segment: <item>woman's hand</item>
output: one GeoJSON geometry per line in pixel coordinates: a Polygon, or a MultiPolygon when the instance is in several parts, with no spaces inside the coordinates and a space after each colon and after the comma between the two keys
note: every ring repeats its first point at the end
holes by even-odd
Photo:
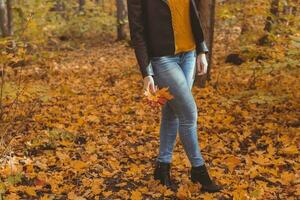
{"type": "Polygon", "coordinates": [[[203,53],[199,54],[197,57],[197,62],[196,60],[197,64],[197,75],[203,75],[207,73],[208,64],[207,62],[206,55],[203,53]]]}
{"type": "Polygon", "coordinates": [[[158,89],[158,88],[159,87],[155,86],[154,81],[152,76],[146,76],[144,79],[144,91],[149,91],[154,94],[158,89]]]}

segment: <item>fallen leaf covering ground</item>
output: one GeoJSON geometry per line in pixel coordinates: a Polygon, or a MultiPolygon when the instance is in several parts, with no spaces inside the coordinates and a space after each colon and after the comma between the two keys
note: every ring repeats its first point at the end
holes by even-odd
{"type": "MultiPolygon", "coordinates": [[[[190,165],[178,138],[172,165],[172,176],[178,187],[176,191],[167,190],[152,179],[154,161],[158,151],[160,113],[143,103],[142,83],[133,52],[126,44],[107,41],[93,47],[70,52],[62,52],[60,59],[51,61],[45,66],[34,66],[26,68],[22,71],[24,79],[27,83],[20,99],[23,106],[18,108],[18,112],[26,114],[25,110],[31,109],[26,127],[22,129],[22,135],[11,142],[10,153],[1,159],[0,178],[0,193],[7,199],[79,199],[207,199],[299,199],[300,194],[299,169],[300,165],[299,152],[300,145],[299,132],[300,123],[299,112],[299,74],[288,73],[280,74],[276,77],[265,76],[258,80],[256,89],[247,89],[248,75],[241,73],[242,67],[229,66],[218,60],[212,74],[212,81],[204,88],[193,87],[193,91],[199,111],[198,128],[199,140],[202,152],[212,176],[227,188],[223,192],[215,194],[199,193],[200,185],[192,184],[189,178],[190,165]]],[[[7,82],[7,95],[14,95],[14,90],[9,89],[11,83],[7,82]]]]}

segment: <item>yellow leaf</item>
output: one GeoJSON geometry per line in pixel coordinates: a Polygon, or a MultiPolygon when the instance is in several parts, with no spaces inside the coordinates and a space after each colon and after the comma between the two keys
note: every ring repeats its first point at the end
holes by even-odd
{"type": "Polygon", "coordinates": [[[206,193],[203,195],[203,199],[206,200],[214,200],[215,199],[212,194],[206,193]]]}
{"type": "Polygon", "coordinates": [[[45,195],[41,197],[40,200],[50,200],[49,196],[47,195],[45,195]]]}
{"type": "Polygon", "coordinates": [[[245,200],[250,199],[246,197],[248,196],[246,191],[242,189],[238,189],[232,192],[233,198],[235,200],[245,200]]]}
{"type": "Polygon", "coordinates": [[[122,199],[129,199],[128,191],[122,189],[118,191],[120,192],[117,193],[118,196],[122,197],[122,199]]]}
{"type": "Polygon", "coordinates": [[[71,200],[87,200],[85,198],[78,196],[72,191],[73,192],[68,193],[68,199],[71,200]]]}
{"type": "Polygon", "coordinates": [[[240,159],[234,156],[230,156],[230,157],[225,158],[223,161],[231,172],[236,168],[234,167],[237,167],[240,163],[241,162],[240,159]]]}
{"type": "Polygon", "coordinates": [[[61,140],[63,141],[59,141],[60,144],[64,146],[71,146],[74,144],[72,142],[65,140],[61,140]]]}
{"type": "Polygon", "coordinates": [[[176,197],[181,200],[185,200],[190,198],[191,195],[189,190],[188,189],[186,185],[181,185],[178,190],[176,194],[176,197]]]}
{"type": "Polygon", "coordinates": [[[270,144],[267,149],[267,150],[270,155],[274,155],[276,151],[276,150],[273,145],[270,144]]]}
{"type": "Polygon", "coordinates": [[[27,165],[26,166],[26,172],[29,173],[33,173],[34,171],[33,165],[31,164],[27,165]]]}
{"type": "Polygon", "coordinates": [[[87,167],[87,163],[84,162],[79,160],[75,160],[71,162],[71,166],[73,166],[73,167],[76,171],[80,171],[85,168],[87,167]]]}
{"type": "Polygon", "coordinates": [[[11,193],[7,195],[5,199],[8,200],[18,200],[21,198],[15,193],[11,193]]]}
{"type": "Polygon", "coordinates": [[[110,196],[112,193],[111,191],[106,191],[108,192],[104,192],[102,193],[105,198],[106,196],[106,198],[110,196]]]}
{"type": "Polygon", "coordinates": [[[109,171],[104,169],[101,174],[101,175],[105,177],[109,177],[113,175],[113,173],[109,172],[109,171]]]}
{"type": "Polygon", "coordinates": [[[142,195],[141,192],[140,192],[136,190],[132,192],[131,193],[131,200],[141,200],[142,199],[142,195]]]}
{"type": "Polygon", "coordinates": [[[119,187],[123,187],[127,185],[127,182],[123,182],[123,183],[116,184],[115,186],[119,187]]]}
{"type": "Polygon", "coordinates": [[[283,149],[282,148],[280,152],[285,154],[292,155],[300,153],[299,152],[299,151],[296,145],[292,145],[287,147],[283,149]]]}
{"type": "Polygon", "coordinates": [[[269,158],[262,156],[264,155],[260,155],[252,161],[254,161],[254,162],[263,166],[271,165],[270,164],[271,162],[269,158]]]}
{"type": "Polygon", "coordinates": [[[174,98],[170,93],[168,90],[168,88],[163,88],[157,92],[157,94],[158,96],[166,98],[168,100],[170,100],[174,98]]]}
{"type": "Polygon", "coordinates": [[[103,182],[103,180],[101,179],[95,179],[92,184],[92,188],[91,189],[93,193],[93,194],[97,195],[101,193],[99,192],[103,191],[101,190],[101,186],[103,182]]]}
{"type": "Polygon", "coordinates": [[[285,172],[281,173],[281,177],[280,182],[284,185],[289,185],[294,179],[295,181],[295,175],[292,173],[291,173],[284,171],[285,172]]]}
{"type": "Polygon", "coordinates": [[[168,189],[164,192],[164,196],[170,196],[174,194],[174,192],[172,190],[168,189]]]}
{"type": "Polygon", "coordinates": [[[59,159],[65,163],[66,161],[70,160],[70,157],[68,156],[69,155],[61,151],[56,151],[56,154],[59,159]]]}
{"type": "Polygon", "coordinates": [[[24,190],[28,195],[32,196],[36,196],[36,193],[35,188],[31,187],[25,187],[24,190]]]}
{"type": "Polygon", "coordinates": [[[96,123],[99,123],[100,121],[98,116],[94,115],[91,115],[87,117],[88,121],[96,123]]]}

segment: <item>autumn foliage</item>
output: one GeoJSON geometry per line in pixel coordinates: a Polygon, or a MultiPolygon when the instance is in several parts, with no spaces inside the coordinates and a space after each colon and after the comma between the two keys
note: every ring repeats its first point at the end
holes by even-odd
{"type": "Polygon", "coordinates": [[[200,185],[192,183],[189,178],[190,165],[178,136],[175,145],[171,172],[176,188],[167,189],[153,179],[153,165],[159,149],[159,138],[160,108],[168,101],[172,101],[172,93],[166,88],[162,88],[155,94],[143,93],[143,84],[134,53],[127,41],[115,41],[116,35],[112,33],[113,6],[104,0],[104,6],[109,12],[98,12],[100,7],[93,8],[95,1],[87,1],[86,10],[91,12],[74,12],[73,8],[79,1],[68,4],[63,12],[52,13],[50,4],[41,4],[42,1],[21,1],[13,10],[21,15],[15,17],[16,24],[15,37],[0,38],[0,200],[36,200],[53,200],[130,199],[134,200],[151,199],[160,199],[249,200],[298,200],[300,195],[300,133],[300,51],[299,17],[298,0],[279,1],[279,15],[272,16],[273,26],[270,31],[265,31],[265,22],[270,13],[271,0],[219,1],[216,10],[216,27],[211,81],[202,89],[195,83],[192,90],[198,110],[198,138],[202,153],[212,177],[219,183],[225,186],[225,190],[217,194],[200,193],[200,185]]]}
{"type": "Polygon", "coordinates": [[[154,107],[158,107],[162,106],[168,101],[174,98],[170,93],[168,89],[169,88],[163,88],[155,92],[155,94],[153,94],[149,91],[148,90],[144,92],[145,97],[144,101],[150,106],[156,108],[154,107]]]}

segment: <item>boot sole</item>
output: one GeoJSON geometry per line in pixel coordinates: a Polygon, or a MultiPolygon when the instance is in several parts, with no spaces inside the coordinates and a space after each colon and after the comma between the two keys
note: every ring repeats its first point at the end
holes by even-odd
{"type": "Polygon", "coordinates": [[[220,190],[210,190],[202,189],[201,187],[201,192],[215,193],[222,191],[220,190]]]}
{"type": "Polygon", "coordinates": [[[194,183],[199,183],[202,184],[200,182],[190,177],[190,180],[194,183]]]}
{"type": "Polygon", "coordinates": [[[171,187],[172,186],[172,182],[169,184],[171,185],[163,184],[159,177],[154,176],[154,180],[158,180],[159,181],[161,185],[168,187],[171,187]]]}
{"type": "MultiPolygon", "coordinates": [[[[205,189],[202,187],[201,186],[201,190],[200,188],[201,192],[203,192],[214,193],[219,192],[223,189],[222,188],[218,190],[209,190],[205,189]]],[[[190,178],[193,183],[198,183],[202,186],[202,184],[198,181],[191,178],[190,178]]]]}

